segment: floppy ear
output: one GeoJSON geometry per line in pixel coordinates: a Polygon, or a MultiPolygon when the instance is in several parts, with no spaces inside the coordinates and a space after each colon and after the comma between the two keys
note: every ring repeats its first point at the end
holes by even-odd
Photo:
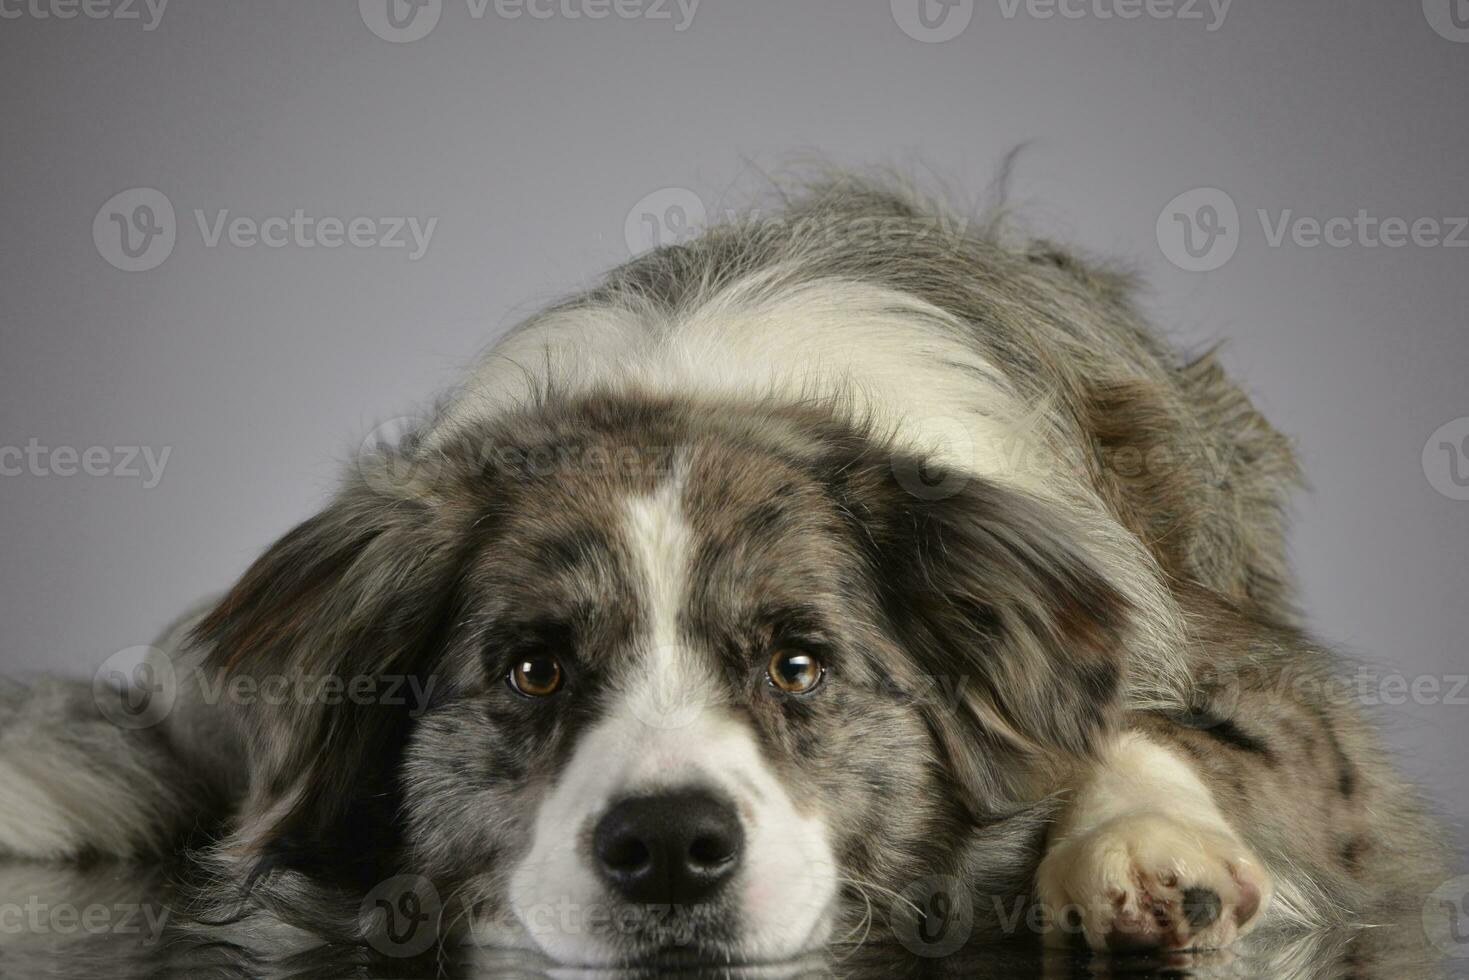
{"type": "MultiPolygon", "coordinates": [[[[1087,549],[1087,538],[1062,506],[981,478],[941,470],[899,457],[885,479],[886,513],[876,512],[877,580],[885,596],[888,614],[916,656],[920,671],[963,681],[959,708],[981,727],[987,740],[1022,750],[1086,754],[1119,713],[1125,642],[1131,616],[1130,605],[1087,549]]],[[[941,735],[954,724],[935,720],[941,735]]]]}
{"type": "Polygon", "coordinates": [[[290,531],[261,557],[195,630],[195,640],[209,649],[206,665],[226,691],[248,692],[230,699],[245,733],[250,770],[243,843],[258,861],[256,874],[281,865],[319,875],[350,872],[395,846],[396,764],[415,707],[408,694],[433,690],[426,676],[439,631],[453,609],[455,581],[467,535],[451,530],[424,489],[384,477],[383,459],[367,459],[327,509],[290,531]]]}

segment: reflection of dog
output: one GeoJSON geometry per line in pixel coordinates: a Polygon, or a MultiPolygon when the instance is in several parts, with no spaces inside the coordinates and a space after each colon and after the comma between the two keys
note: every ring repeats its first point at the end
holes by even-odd
{"type": "MultiPolygon", "coordinates": [[[[1272,915],[1284,922],[1326,919],[1409,890],[1432,863],[1432,839],[1351,707],[1325,695],[1330,662],[1294,630],[1283,556],[1281,507],[1296,470],[1287,446],[1209,359],[1181,362],[1140,325],[1122,279],[1050,249],[951,231],[943,219],[879,190],[838,183],[773,222],[733,225],[632,261],[595,288],[534,318],[500,343],[433,419],[400,443],[366,453],[334,503],[276,543],[196,627],[205,665],[245,678],[365,677],[364,699],[256,701],[223,712],[181,698],[165,726],[126,733],[93,724],[109,742],[137,744],[123,770],[100,761],[80,727],[1,756],[0,843],[27,855],[157,851],[221,797],[235,814],[218,852],[269,897],[311,880],[367,886],[401,870],[423,875],[440,895],[468,895],[493,940],[533,945],[566,962],[609,963],[687,942],[708,955],[777,959],[864,926],[867,899],[901,893],[890,924],[906,942],[933,943],[933,893],[914,892],[924,921],[902,924],[914,881],[961,883],[952,906],[980,922],[1035,885],[1047,934],[1062,940],[1074,923],[1096,947],[1222,945],[1272,915]],[[419,678],[432,700],[416,713],[373,698],[375,677],[419,678]]],[[[44,706],[32,700],[18,710],[44,726],[44,706]]]]}

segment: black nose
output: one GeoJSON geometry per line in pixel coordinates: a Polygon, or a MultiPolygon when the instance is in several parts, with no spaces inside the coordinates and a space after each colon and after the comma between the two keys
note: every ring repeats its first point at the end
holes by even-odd
{"type": "Polygon", "coordinates": [[[593,836],[594,857],[602,877],[628,900],[642,904],[684,904],[704,901],[736,874],[741,858],[743,831],[735,809],[705,791],[692,790],[627,799],[615,805],[600,819],[593,836]]]}

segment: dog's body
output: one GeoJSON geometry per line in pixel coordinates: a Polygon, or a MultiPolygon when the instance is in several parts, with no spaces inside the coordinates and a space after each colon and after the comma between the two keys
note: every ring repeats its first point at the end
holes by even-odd
{"type": "Polygon", "coordinates": [[[1181,363],[1127,306],[1125,281],[1053,251],[962,232],[897,195],[838,183],[772,221],[734,225],[633,261],[588,293],[539,315],[502,342],[438,413],[401,444],[367,453],[335,503],[274,546],[194,630],[196,656],[178,676],[362,678],[371,703],[192,704],[188,682],[166,724],[129,735],[144,784],[124,787],[87,750],[87,736],[32,695],[12,710],[8,743],[37,726],[51,730],[0,763],[13,789],[0,806],[0,849],[36,856],[154,853],[194,825],[212,799],[232,814],[215,854],[264,893],[289,881],[336,880],[366,887],[400,870],[424,876],[440,894],[465,895],[492,941],[533,945],[564,962],[609,963],[689,942],[701,952],[753,960],[785,957],[862,925],[864,896],[900,893],[890,926],[904,936],[903,909],[932,880],[958,880],[982,914],[1036,892],[1049,938],[1066,941],[1074,918],[1093,947],[1224,945],[1264,921],[1329,922],[1407,895],[1437,860],[1432,832],[1331,675],[1330,661],[1296,630],[1284,558],[1283,513],[1296,470],[1288,447],[1210,360],[1181,363]],[[676,906],[673,918],[621,928],[537,913],[565,905],[585,910],[676,906]],[[70,799],[53,764],[67,751],[94,777],[90,799],[70,799]],[[432,693],[412,711],[381,696],[388,677],[432,693]]]}

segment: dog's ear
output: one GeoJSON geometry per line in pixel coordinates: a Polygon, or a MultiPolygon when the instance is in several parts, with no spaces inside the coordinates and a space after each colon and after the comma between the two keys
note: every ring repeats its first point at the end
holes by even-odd
{"type": "MultiPolygon", "coordinates": [[[[886,612],[923,672],[961,683],[958,710],[983,730],[984,740],[1023,751],[1086,755],[1119,714],[1131,606],[1088,548],[1088,535],[1063,505],[976,476],[940,469],[900,455],[889,467],[867,467],[865,538],[872,549],[876,584],[885,599],[886,612]]],[[[955,718],[933,721],[942,734],[953,729],[955,718]]]]}
{"type": "Polygon", "coordinates": [[[414,714],[427,706],[412,704],[412,698],[434,689],[430,676],[438,633],[450,617],[467,536],[446,519],[438,492],[429,492],[393,460],[380,455],[363,460],[327,509],[299,525],[266,551],[197,627],[193,638],[208,651],[205,665],[228,704],[218,709],[236,711],[247,742],[250,796],[242,843],[263,870],[283,866],[322,875],[350,869],[362,857],[391,851],[397,757],[414,714]]]}

